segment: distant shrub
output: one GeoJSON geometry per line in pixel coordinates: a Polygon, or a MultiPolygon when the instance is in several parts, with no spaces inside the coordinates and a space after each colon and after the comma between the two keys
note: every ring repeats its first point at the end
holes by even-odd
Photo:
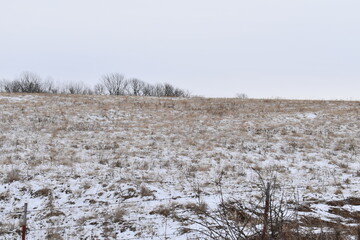
{"type": "Polygon", "coordinates": [[[107,90],[108,94],[113,95],[125,95],[127,91],[127,86],[128,84],[123,75],[117,73],[113,73],[111,74],[107,74],[102,76],[101,81],[106,90],[107,90]]]}
{"type": "Polygon", "coordinates": [[[75,83],[70,83],[65,86],[62,90],[61,93],[66,94],[77,94],[90,95],[94,93],[92,89],[91,89],[81,82],[73,82],[75,83]]]}
{"type": "Polygon", "coordinates": [[[152,196],[154,196],[153,192],[147,187],[145,185],[141,185],[140,188],[140,193],[141,197],[152,196]]]}
{"type": "Polygon", "coordinates": [[[188,91],[175,87],[168,83],[162,84],[156,84],[154,85],[147,83],[135,78],[131,79],[126,79],[122,74],[116,73],[106,74],[101,77],[100,82],[96,84],[92,89],[81,82],[73,82],[68,84],[61,88],[55,87],[53,81],[50,79],[43,81],[37,74],[30,72],[25,72],[20,75],[20,77],[13,80],[4,79],[0,81],[0,92],[15,93],[31,93],[74,94],[90,95],[93,94],[102,95],[109,94],[107,95],[136,96],[145,96],[168,97],[190,97],[190,93],[188,91]]]}
{"type": "Polygon", "coordinates": [[[37,74],[30,72],[23,72],[20,76],[20,77],[14,80],[2,80],[0,84],[0,91],[4,92],[13,93],[55,93],[58,91],[57,90],[54,86],[53,81],[48,79],[49,80],[43,81],[37,74]]]}
{"type": "Polygon", "coordinates": [[[243,99],[248,99],[248,95],[244,93],[237,93],[236,96],[236,98],[243,99]]]}
{"type": "Polygon", "coordinates": [[[117,223],[121,223],[124,222],[124,218],[126,214],[126,210],[121,207],[117,207],[119,208],[116,208],[113,214],[113,222],[117,223]]]}
{"type": "Polygon", "coordinates": [[[136,96],[142,96],[143,94],[144,88],[146,84],[146,83],[138,79],[131,79],[129,80],[128,81],[128,91],[129,95],[136,96]]]}
{"type": "Polygon", "coordinates": [[[9,171],[6,175],[5,180],[4,178],[4,183],[10,183],[21,180],[21,177],[20,170],[16,169],[13,169],[9,171]]]}
{"type": "Polygon", "coordinates": [[[94,88],[94,94],[99,95],[104,95],[106,91],[105,86],[103,84],[99,83],[95,85],[94,88]]]}

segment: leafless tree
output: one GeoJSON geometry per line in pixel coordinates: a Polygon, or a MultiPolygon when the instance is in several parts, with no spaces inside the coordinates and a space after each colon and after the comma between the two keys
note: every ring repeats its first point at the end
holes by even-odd
{"type": "Polygon", "coordinates": [[[86,86],[85,86],[83,91],[82,94],[85,95],[91,95],[96,94],[94,92],[90,87],[86,86]]]}
{"type": "Polygon", "coordinates": [[[65,86],[62,91],[63,94],[91,94],[93,93],[92,90],[85,85],[81,82],[73,82],[75,83],[70,83],[65,86]]]}
{"type": "Polygon", "coordinates": [[[145,84],[144,82],[138,79],[135,78],[133,79],[128,80],[128,88],[129,94],[135,96],[139,96],[143,95],[143,92],[145,84]]]}
{"type": "Polygon", "coordinates": [[[143,87],[143,89],[142,93],[143,91],[143,96],[155,96],[153,95],[154,93],[154,86],[150,84],[146,83],[145,84],[143,87]]]}
{"type": "Polygon", "coordinates": [[[54,81],[50,78],[48,78],[42,83],[44,92],[49,93],[54,93],[54,94],[58,93],[59,89],[55,87],[54,81]]]}
{"type": "Polygon", "coordinates": [[[243,93],[237,93],[236,96],[236,98],[243,99],[248,99],[248,98],[247,94],[243,93]]]}
{"type": "Polygon", "coordinates": [[[108,74],[103,76],[101,80],[102,80],[102,84],[103,84],[110,95],[125,95],[127,90],[128,83],[125,79],[123,75],[116,73],[111,73],[113,74],[108,74]]]}
{"type": "Polygon", "coordinates": [[[153,88],[153,91],[152,96],[162,97],[165,96],[165,92],[164,85],[160,84],[156,84],[153,88]]]}
{"type": "Polygon", "coordinates": [[[182,89],[176,88],[175,87],[174,96],[175,97],[190,97],[190,93],[187,91],[182,89]]]}
{"type": "Polygon", "coordinates": [[[14,80],[0,80],[0,92],[17,93],[15,92],[34,93],[55,93],[70,94],[100,94],[121,95],[144,96],[171,97],[188,97],[190,96],[189,92],[175,87],[169,83],[152,85],[135,78],[128,80],[121,74],[115,73],[103,75],[100,83],[96,84],[93,89],[88,87],[82,83],[78,82],[68,84],[64,87],[60,88],[55,86],[54,82],[50,77],[44,81],[36,74],[29,72],[25,72],[20,75],[20,77],[14,80]]]}
{"type": "Polygon", "coordinates": [[[12,93],[21,92],[21,88],[20,83],[18,80],[8,81],[10,80],[3,80],[2,85],[3,85],[2,87],[5,92],[12,93]]]}
{"type": "Polygon", "coordinates": [[[4,86],[6,81],[7,80],[4,79],[0,80],[0,92],[4,92],[5,90],[4,86]]]}
{"type": "Polygon", "coordinates": [[[18,81],[20,85],[20,91],[26,93],[39,93],[44,92],[41,79],[37,74],[29,72],[25,72],[23,73],[22,73],[18,81]]]}
{"type": "Polygon", "coordinates": [[[192,230],[199,232],[209,239],[236,240],[249,239],[253,240],[268,239],[291,239],[293,232],[285,231],[286,224],[290,224],[294,217],[290,209],[290,205],[284,195],[280,193],[281,189],[275,178],[265,182],[261,177],[258,186],[261,194],[250,199],[242,200],[231,198],[225,200],[222,187],[222,173],[216,183],[219,187],[220,197],[220,202],[217,208],[213,210],[202,207],[199,200],[199,206],[190,209],[193,213],[193,217],[189,219],[189,223],[198,225],[198,227],[192,230]]]}
{"type": "Polygon", "coordinates": [[[171,84],[167,83],[165,83],[164,86],[164,96],[171,97],[173,97],[175,94],[175,89],[171,84]]]}
{"type": "Polygon", "coordinates": [[[103,84],[99,83],[95,85],[94,88],[94,93],[98,95],[104,95],[106,91],[105,88],[105,86],[103,84]]]}
{"type": "Polygon", "coordinates": [[[33,73],[29,72],[25,72],[21,74],[19,78],[11,81],[7,80],[3,80],[2,83],[2,87],[4,91],[11,93],[21,92],[28,93],[38,93],[45,92],[45,90],[42,82],[40,77],[37,75],[33,73]]]}

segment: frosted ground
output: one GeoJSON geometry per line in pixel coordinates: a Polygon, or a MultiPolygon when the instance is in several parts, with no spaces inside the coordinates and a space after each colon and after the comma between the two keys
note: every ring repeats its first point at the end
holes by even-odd
{"type": "Polygon", "coordinates": [[[43,95],[16,95],[0,94],[0,239],[19,239],[23,204],[28,202],[28,239],[196,239],[202,235],[190,230],[201,227],[185,221],[185,217],[192,217],[191,207],[200,201],[207,204],[209,209],[215,209],[220,202],[219,183],[220,176],[223,196],[247,202],[259,193],[259,172],[265,181],[276,177],[281,191],[287,196],[296,196],[298,207],[297,219],[303,228],[327,231],[338,228],[344,238],[353,239],[360,220],[360,172],[359,157],[360,127],[360,102],[221,99],[192,98],[188,99],[96,96],[43,95]]]}

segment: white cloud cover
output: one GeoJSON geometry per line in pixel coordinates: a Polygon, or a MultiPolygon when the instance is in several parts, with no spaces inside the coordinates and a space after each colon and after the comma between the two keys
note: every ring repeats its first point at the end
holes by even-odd
{"type": "Polygon", "coordinates": [[[189,89],[194,94],[219,97],[232,97],[238,92],[244,92],[253,97],[319,98],[323,99],[344,98],[342,99],[360,98],[355,90],[360,88],[360,46],[360,17],[358,13],[360,1],[327,1],[315,0],[291,1],[281,0],[267,1],[203,0],[191,1],[139,0],[117,1],[113,0],[95,1],[78,1],[15,0],[1,3],[0,12],[0,77],[12,78],[25,70],[33,71],[43,76],[49,75],[59,81],[81,81],[94,84],[102,74],[110,72],[119,72],[131,77],[137,77],[149,82],[170,82],[180,87],[189,89]]]}

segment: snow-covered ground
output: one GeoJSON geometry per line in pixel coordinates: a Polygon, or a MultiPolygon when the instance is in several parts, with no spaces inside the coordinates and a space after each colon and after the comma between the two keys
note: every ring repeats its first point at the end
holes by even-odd
{"type": "MultiPolygon", "coordinates": [[[[221,99],[194,98],[184,99],[104,96],[16,95],[0,94],[0,239],[19,239],[24,203],[28,203],[28,239],[195,239],[196,232],[186,232],[182,229],[200,227],[186,222],[180,216],[187,216],[192,213],[186,207],[200,200],[208,205],[210,209],[216,208],[220,201],[218,180],[221,175],[223,196],[246,201],[259,194],[259,172],[266,181],[276,177],[282,192],[289,196],[297,195],[298,202],[306,211],[298,211],[300,216],[318,220],[324,229],[337,224],[347,229],[350,234],[360,221],[360,167],[359,163],[360,123],[360,102],[221,99]]],[[[310,224],[303,221],[305,227],[318,227],[310,224]]]]}

